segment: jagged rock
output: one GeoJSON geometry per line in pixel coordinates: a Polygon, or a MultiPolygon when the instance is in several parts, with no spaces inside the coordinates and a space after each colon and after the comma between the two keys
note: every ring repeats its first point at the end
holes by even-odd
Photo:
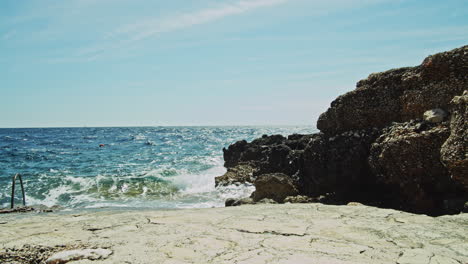
{"type": "Polygon", "coordinates": [[[258,176],[262,174],[273,173],[283,173],[292,176],[297,175],[302,164],[302,158],[303,150],[307,145],[312,135],[304,135],[294,134],[286,138],[280,135],[264,136],[249,143],[245,141],[239,141],[231,145],[227,149],[223,149],[225,164],[224,164],[228,171],[225,175],[217,178],[217,184],[228,184],[232,182],[253,181],[258,176]],[[254,169],[245,169],[249,167],[254,169]]]}
{"type": "Polygon", "coordinates": [[[372,145],[369,162],[377,182],[382,183],[393,188],[396,195],[393,196],[395,207],[398,203],[405,209],[419,213],[440,211],[443,207],[442,203],[444,198],[455,190],[447,170],[440,161],[440,147],[449,135],[448,123],[433,124],[414,121],[405,123],[398,123],[383,130],[383,134],[372,145]]]}
{"type": "Polygon", "coordinates": [[[234,167],[230,168],[229,167],[227,171],[224,175],[216,177],[215,178],[215,186],[224,186],[236,183],[245,183],[247,182],[252,183],[254,180],[254,172],[257,170],[251,166],[247,164],[239,164],[234,167]]]}
{"type": "Polygon", "coordinates": [[[439,108],[435,108],[437,109],[432,109],[425,112],[424,111],[423,118],[424,120],[428,122],[435,123],[439,123],[443,121],[447,115],[447,113],[443,110],[439,108]]]}
{"type": "Polygon", "coordinates": [[[273,200],[279,203],[284,201],[287,196],[295,196],[298,192],[291,178],[287,175],[280,173],[273,173],[271,174],[265,174],[261,175],[255,180],[254,184],[256,188],[251,197],[256,203],[264,198],[274,199],[273,200]]]}
{"type": "Polygon", "coordinates": [[[393,122],[403,122],[420,118],[427,109],[439,108],[446,109],[453,96],[460,95],[468,86],[468,45],[454,50],[430,56],[424,60],[422,64],[416,67],[403,68],[390,70],[382,73],[372,74],[366,79],[357,83],[357,88],[339,97],[331,103],[331,107],[318,118],[317,128],[323,132],[332,135],[351,130],[358,130],[373,127],[382,128],[389,125],[393,122]]]}
{"type": "Polygon", "coordinates": [[[112,253],[112,251],[108,249],[99,248],[97,249],[79,249],[60,252],[55,254],[46,260],[46,264],[59,264],[66,263],[72,261],[86,259],[95,260],[108,258],[112,253]]]}
{"type": "Polygon", "coordinates": [[[303,195],[299,195],[295,196],[289,196],[285,198],[283,202],[286,203],[309,203],[316,202],[317,200],[317,199],[303,195]]]}
{"type": "Polygon", "coordinates": [[[468,92],[466,89],[461,96],[455,96],[451,102],[451,110],[450,135],[446,142],[443,145],[441,149],[441,154],[442,160],[450,172],[452,178],[462,186],[467,193],[468,191],[468,92]]]}

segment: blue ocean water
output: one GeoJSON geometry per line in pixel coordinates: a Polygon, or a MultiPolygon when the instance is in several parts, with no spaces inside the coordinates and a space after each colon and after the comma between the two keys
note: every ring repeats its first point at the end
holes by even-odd
{"type": "MultiPolygon", "coordinates": [[[[48,206],[58,205],[67,208],[127,207],[136,208],[198,208],[223,206],[225,198],[247,196],[255,188],[247,185],[214,188],[214,177],[224,174],[222,148],[242,139],[251,140],[265,134],[277,134],[310,133],[314,132],[313,127],[148,127],[76,128],[44,128],[0,129],[0,207],[9,207],[11,192],[11,177],[16,173],[21,173],[25,184],[27,205],[41,204],[48,206]]],[[[21,202],[17,191],[17,203],[21,202]]]]}

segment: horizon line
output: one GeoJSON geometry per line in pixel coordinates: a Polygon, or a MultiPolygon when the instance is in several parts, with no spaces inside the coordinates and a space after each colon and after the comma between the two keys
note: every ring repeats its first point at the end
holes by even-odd
{"type": "Polygon", "coordinates": [[[292,127],[296,126],[309,127],[316,127],[312,124],[256,124],[258,125],[250,124],[234,124],[232,125],[135,125],[113,126],[56,126],[43,126],[21,127],[0,127],[0,129],[29,129],[52,128],[133,128],[166,127],[292,127]]]}

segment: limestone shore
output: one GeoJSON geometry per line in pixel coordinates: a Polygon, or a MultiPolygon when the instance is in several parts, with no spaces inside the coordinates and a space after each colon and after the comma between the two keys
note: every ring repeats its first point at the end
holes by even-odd
{"type": "Polygon", "coordinates": [[[71,249],[88,249],[97,248],[110,250],[112,254],[104,259],[93,260],[85,259],[69,262],[74,263],[283,263],[360,263],[423,263],[427,264],[446,263],[463,264],[468,263],[468,214],[434,217],[412,214],[389,209],[382,209],[355,204],[338,206],[315,204],[247,205],[237,207],[159,211],[87,211],[64,213],[33,214],[0,216],[0,263],[42,263],[55,253],[71,249]]]}

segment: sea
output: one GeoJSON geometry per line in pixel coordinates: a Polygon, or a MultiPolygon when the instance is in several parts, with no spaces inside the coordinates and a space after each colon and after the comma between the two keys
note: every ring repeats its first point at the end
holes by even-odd
{"type": "MultiPolygon", "coordinates": [[[[12,182],[12,177],[19,172],[23,178],[27,206],[43,205],[48,207],[57,206],[67,209],[86,208],[140,208],[165,209],[222,207],[226,198],[239,198],[248,196],[256,189],[250,184],[245,184],[222,187],[215,187],[214,177],[219,176],[225,173],[222,148],[242,139],[250,141],[265,134],[269,135],[276,134],[288,135],[293,133],[306,134],[316,132],[312,126],[255,127],[251,126],[239,126],[235,127],[108,127],[94,128],[90,127],[74,128],[8,128],[0,129],[0,208],[10,207],[12,182]]],[[[22,204],[20,182],[16,183],[15,204],[22,204]]]]}

